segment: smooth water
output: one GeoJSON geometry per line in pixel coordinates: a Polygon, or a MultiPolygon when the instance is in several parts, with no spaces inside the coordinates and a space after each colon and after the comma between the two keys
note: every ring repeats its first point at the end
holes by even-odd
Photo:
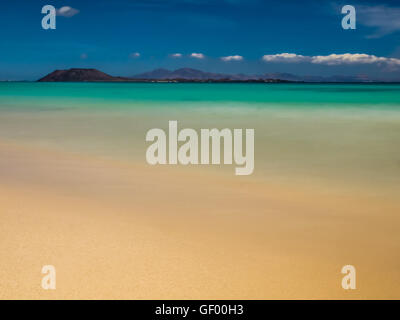
{"type": "Polygon", "coordinates": [[[388,108],[400,108],[400,84],[232,84],[184,83],[28,83],[2,82],[0,86],[0,108],[17,107],[50,107],[54,108],[67,106],[71,108],[76,107],[128,107],[132,108],[145,105],[170,106],[190,107],[192,103],[208,104],[212,103],[236,105],[248,104],[257,107],[281,106],[290,107],[310,107],[315,108],[327,106],[343,107],[388,108]]]}
{"type": "MultiPolygon", "coordinates": [[[[304,183],[316,183],[325,187],[336,186],[347,188],[353,186],[373,188],[379,191],[387,187],[398,191],[400,187],[400,85],[394,84],[266,84],[114,83],[0,83],[0,139],[25,144],[139,162],[144,162],[147,145],[145,139],[146,132],[152,128],[162,128],[167,131],[168,120],[178,120],[178,128],[255,128],[255,170],[252,177],[267,181],[274,179],[289,181],[296,179],[304,183]]],[[[232,174],[233,168],[228,166],[214,167],[203,168],[232,174]]]]}

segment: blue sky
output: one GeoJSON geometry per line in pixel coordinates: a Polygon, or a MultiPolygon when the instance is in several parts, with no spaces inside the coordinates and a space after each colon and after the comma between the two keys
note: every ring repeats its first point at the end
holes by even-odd
{"type": "Polygon", "coordinates": [[[235,0],[80,0],[15,0],[2,3],[0,25],[1,39],[0,62],[0,80],[34,80],[54,70],[75,67],[93,67],[114,75],[128,76],[161,67],[171,69],[183,67],[191,67],[213,72],[242,73],[288,72],[301,75],[354,75],[361,74],[388,79],[400,79],[400,1],[379,1],[235,0]],[[41,26],[42,15],[41,10],[47,3],[59,9],[67,6],[58,13],[56,30],[44,30],[41,26]],[[357,30],[344,30],[341,25],[341,7],[351,3],[357,10],[357,30]],[[181,55],[173,57],[174,52],[181,55]]]}

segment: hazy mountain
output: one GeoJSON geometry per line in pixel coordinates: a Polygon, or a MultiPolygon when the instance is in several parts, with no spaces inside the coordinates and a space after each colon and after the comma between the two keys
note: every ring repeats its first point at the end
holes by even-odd
{"type": "Polygon", "coordinates": [[[156,69],[152,71],[135,75],[131,78],[142,79],[174,79],[197,80],[206,80],[210,79],[214,80],[227,79],[232,79],[231,75],[220,74],[216,73],[204,72],[200,70],[189,68],[183,68],[172,71],[165,69],[156,69]]]}
{"type": "Polygon", "coordinates": [[[271,79],[288,81],[311,82],[368,82],[373,81],[364,75],[352,76],[339,76],[341,75],[323,77],[321,76],[301,76],[289,73],[271,73],[247,75],[245,74],[228,74],[205,72],[200,70],[189,68],[182,68],[173,71],[166,69],[156,69],[152,71],[135,75],[131,78],[138,79],[143,79],[164,80],[171,79],[200,80],[223,80],[221,79],[242,81],[251,80],[267,80],[271,79]]]}
{"type": "Polygon", "coordinates": [[[167,79],[171,76],[172,72],[172,71],[165,69],[161,68],[148,72],[142,73],[132,77],[132,78],[143,79],[167,79]]]}

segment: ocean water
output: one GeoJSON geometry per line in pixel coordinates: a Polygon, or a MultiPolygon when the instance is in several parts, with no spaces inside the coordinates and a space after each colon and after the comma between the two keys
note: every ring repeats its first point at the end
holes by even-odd
{"type": "MultiPolygon", "coordinates": [[[[320,185],[343,188],[370,187],[375,190],[386,190],[399,191],[400,181],[400,85],[394,84],[222,84],[114,83],[0,83],[0,140],[20,143],[131,161],[144,162],[146,148],[145,135],[150,128],[168,128],[168,120],[178,120],[178,128],[255,128],[255,170],[252,178],[267,181],[274,178],[287,183],[295,179],[301,183],[316,183],[320,185]]],[[[233,168],[222,167],[202,168],[233,174],[233,168]]]]}
{"type": "Polygon", "coordinates": [[[144,105],[171,106],[191,107],[191,104],[212,103],[236,105],[245,104],[249,106],[264,108],[272,106],[279,106],[310,107],[317,108],[326,106],[345,107],[398,108],[400,104],[400,84],[222,84],[204,84],[182,83],[175,84],[163,83],[23,83],[2,82],[0,86],[0,107],[42,107],[63,108],[67,106],[71,108],[88,107],[122,107],[133,108],[144,105]]]}

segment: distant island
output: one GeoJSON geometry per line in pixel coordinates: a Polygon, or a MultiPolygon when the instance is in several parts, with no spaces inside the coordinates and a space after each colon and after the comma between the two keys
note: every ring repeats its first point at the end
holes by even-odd
{"type": "Polygon", "coordinates": [[[251,83],[280,83],[303,82],[309,82],[313,83],[320,82],[376,82],[363,75],[355,76],[331,76],[327,77],[313,76],[299,76],[288,73],[268,73],[256,75],[212,73],[190,68],[181,68],[173,71],[165,69],[156,69],[152,71],[139,74],[128,77],[112,76],[96,69],[72,68],[67,70],[56,70],[37,81],[40,82],[160,82],[193,82],[234,83],[238,82],[251,83]]]}
{"type": "Polygon", "coordinates": [[[68,70],[56,70],[42,78],[37,81],[40,82],[80,82],[89,81],[87,82],[94,81],[125,81],[130,80],[120,77],[115,77],[107,74],[96,69],[86,69],[72,68],[68,70]]]}

